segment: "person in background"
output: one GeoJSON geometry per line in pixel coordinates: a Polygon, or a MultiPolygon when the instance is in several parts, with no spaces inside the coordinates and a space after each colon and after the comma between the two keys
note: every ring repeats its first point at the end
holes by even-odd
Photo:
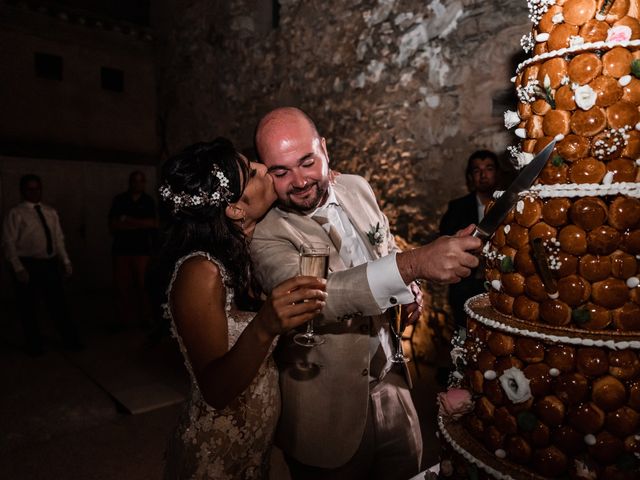
{"type": "Polygon", "coordinates": [[[63,233],[56,209],[42,203],[42,181],[37,175],[29,174],[20,178],[20,189],[23,201],[9,211],[3,223],[2,236],[2,245],[5,257],[10,264],[15,286],[19,313],[25,337],[27,354],[37,356],[44,354],[44,345],[36,314],[37,300],[41,297],[63,340],[64,349],[75,351],[81,350],[83,346],[79,340],[77,328],[71,318],[64,290],[63,278],[72,275],[72,265],[65,247],[63,233]]]}
{"type": "MultiPolygon", "coordinates": [[[[440,222],[440,235],[453,235],[459,230],[471,224],[477,225],[483,218],[485,208],[491,199],[497,186],[498,176],[498,163],[496,154],[487,150],[480,150],[473,153],[468,159],[466,171],[467,188],[471,191],[466,196],[452,200],[440,222]]],[[[458,283],[449,286],[449,302],[453,312],[456,326],[466,326],[466,315],[464,311],[464,303],[468,298],[484,292],[482,273],[479,269],[475,269],[469,277],[463,279],[458,283]]]]}
{"type": "Polygon", "coordinates": [[[151,306],[144,286],[145,273],[148,266],[157,229],[156,207],[153,198],[145,193],[146,179],[142,171],[135,171],[130,174],[128,191],[114,197],[108,218],[110,231],[113,235],[113,279],[115,294],[116,313],[117,317],[115,327],[120,328],[137,324],[148,326],[151,321],[151,306]]]}

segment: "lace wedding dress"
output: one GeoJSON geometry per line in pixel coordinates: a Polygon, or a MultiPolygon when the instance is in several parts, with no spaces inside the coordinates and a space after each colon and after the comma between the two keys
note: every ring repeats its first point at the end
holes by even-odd
{"type": "MultiPolygon", "coordinates": [[[[280,410],[280,399],[277,370],[271,354],[265,359],[252,383],[232,404],[221,410],[217,410],[206,403],[201,394],[181,338],[176,329],[169,304],[164,304],[165,316],[171,321],[171,330],[178,343],[191,379],[191,392],[168,446],[165,470],[165,479],[214,479],[218,480],[257,479],[267,479],[273,435],[280,410]]],[[[226,313],[228,326],[229,348],[233,346],[255,314],[235,310],[233,306],[234,293],[229,284],[229,279],[222,264],[204,252],[194,252],[177,261],[167,292],[168,298],[180,266],[188,259],[197,256],[203,256],[218,266],[227,289],[226,300],[226,313]]]]}

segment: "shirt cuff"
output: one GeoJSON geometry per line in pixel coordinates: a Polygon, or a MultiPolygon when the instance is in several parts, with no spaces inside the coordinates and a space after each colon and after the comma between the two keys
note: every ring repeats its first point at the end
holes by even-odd
{"type": "Polygon", "coordinates": [[[396,305],[410,304],[414,302],[415,298],[409,286],[405,285],[397,266],[396,259],[396,253],[393,253],[371,262],[367,263],[367,278],[370,289],[380,309],[384,310],[396,305]]]}

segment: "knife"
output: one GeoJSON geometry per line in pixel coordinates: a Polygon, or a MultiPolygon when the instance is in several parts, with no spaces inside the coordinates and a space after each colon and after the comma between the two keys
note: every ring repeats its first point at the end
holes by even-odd
{"type": "Polygon", "coordinates": [[[487,212],[472,234],[472,236],[482,239],[484,241],[488,240],[495,232],[509,212],[519,200],[520,193],[530,188],[544,167],[552,152],[556,144],[556,140],[554,140],[535,156],[529,164],[525,166],[506,191],[498,198],[494,204],[487,212]]]}
{"type": "Polygon", "coordinates": [[[556,281],[550,269],[546,250],[543,244],[542,238],[536,238],[531,241],[532,247],[532,256],[538,268],[538,272],[542,281],[543,285],[548,296],[552,299],[557,299],[559,295],[556,281]]]}

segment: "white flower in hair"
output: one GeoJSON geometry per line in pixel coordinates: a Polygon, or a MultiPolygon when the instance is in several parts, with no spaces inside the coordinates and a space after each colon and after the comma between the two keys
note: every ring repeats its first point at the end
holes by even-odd
{"type": "Polygon", "coordinates": [[[224,202],[228,202],[231,197],[231,193],[229,190],[229,180],[216,164],[212,169],[212,173],[218,180],[218,186],[213,193],[206,192],[201,189],[195,194],[191,194],[184,192],[175,193],[167,182],[159,188],[159,193],[164,200],[171,205],[174,213],[184,207],[201,206],[206,205],[215,206],[219,206],[224,202]]]}

